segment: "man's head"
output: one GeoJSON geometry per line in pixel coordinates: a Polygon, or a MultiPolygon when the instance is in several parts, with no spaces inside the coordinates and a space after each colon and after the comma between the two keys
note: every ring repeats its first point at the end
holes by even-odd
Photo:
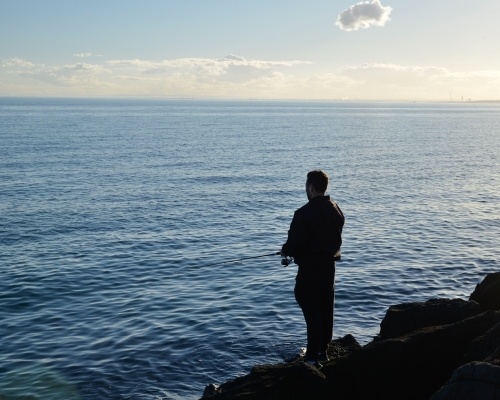
{"type": "Polygon", "coordinates": [[[323,171],[319,170],[315,170],[311,171],[307,174],[306,189],[307,196],[309,200],[314,197],[325,194],[328,184],[328,175],[323,171]]]}

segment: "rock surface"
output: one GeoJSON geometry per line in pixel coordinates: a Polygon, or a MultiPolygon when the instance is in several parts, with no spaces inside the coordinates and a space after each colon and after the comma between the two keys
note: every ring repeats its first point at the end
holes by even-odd
{"type": "Polygon", "coordinates": [[[475,301],[480,304],[483,311],[492,310],[500,310],[500,272],[492,273],[487,275],[484,280],[477,285],[474,291],[470,296],[470,300],[475,301]]]}
{"type": "Polygon", "coordinates": [[[391,338],[395,338],[425,327],[451,324],[476,315],[481,314],[481,307],[474,301],[467,301],[460,299],[432,299],[425,302],[408,303],[391,306],[387,312],[381,323],[381,330],[376,340],[382,340],[391,338]]]}
{"type": "Polygon", "coordinates": [[[490,311],[450,325],[423,328],[401,337],[372,343],[354,352],[336,364],[336,376],[351,384],[361,395],[367,398],[400,399],[420,399],[429,398],[452,375],[453,371],[461,365],[461,361],[471,342],[477,337],[483,334],[500,322],[500,312],[490,311]]]}
{"type": "Polygon", "coordinates": [[[500,347],[499,347],[489,356],[487,358],[486,357],[484,361],[493,365],[499,366],[500,368],[500,347]]]}
{"type": "Polygon", "coordinates": [[[430,400],[496,400],[500,399],[500,367],[485,363],[477,362],[473,362],[462,366],[455,371],[452,376],[441,389],[432,396],[430,400]]]}
{"type": "MultiPolygon", "coordinates": [[[[216,399],[220,400],[225,399],[262,399],[262,400],[282,398],[297,399],[314,398],[320,396],[325,389],[325,376],[315,368],[306,363],[301,362],[287,364],[267,365],[254,367],[249,375],[243,377],[237,378],[218,387],[213,396],[204,396],[204,398],[216,399]]],[[[208,390],[204,391],[207,395],[208,390]]]]}
{"type": "Polygon", "coordinates": [[[472,341],[466,354],[464,357],[463,362],[464,364],[473,361],[482,361],[488,359],[492,356],[491,361],[495,360],[495,355],[500,352],[500,324],[497,324],[483,335],[478,337],[472,341]]]}

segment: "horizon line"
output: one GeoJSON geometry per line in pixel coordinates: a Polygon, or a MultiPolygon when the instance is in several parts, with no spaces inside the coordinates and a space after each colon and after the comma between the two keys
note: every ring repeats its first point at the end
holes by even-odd
{"type": "Polygon", "coordinates": [[[62,95],[4,95],[0,94],[0,98],[33,98],[76,99],[116,99],[131,100],[135,99],[148,100],[189,100],[218,101],[222,100],[229,101],[288,101],[292,102],[297,101],[308,102],[306,101],[317,102],[341,102],[345,103],[364,102],[376,102],[429,103],[456,103],[460,104],[467,103],[500,103],[500,99],[459,100],[443,100],[427,99],[405,98],[374,99],[358,98],[307,98],[285,98],[245,97],[213,97],[191,96],[139,96],[141,95],[133,96],[128,95],[120,96],[112,96],[104,95],[100,96],[62,95]]]}

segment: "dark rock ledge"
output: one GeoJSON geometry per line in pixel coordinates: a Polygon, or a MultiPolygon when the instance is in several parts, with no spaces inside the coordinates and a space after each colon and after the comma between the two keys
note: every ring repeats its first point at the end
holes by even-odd
{"type": "Polygon", "coordinates": [[[351,335],[332,341],[328,351],[330,360],[320,372],[299,358],[282,364],[256,366],[246,375],[220,385],[207,385],[202,398],[213,400],[234,399],[250,400],[301,399],[354,399],[421,400],[500,399],[500,273],[493,273],[486,276],[471,295],[469,301],[458,299],[432,299],[426,302],[402,304],[390,307],[381,324],[381,331],[372,342],[362,347],[351,335]]]}

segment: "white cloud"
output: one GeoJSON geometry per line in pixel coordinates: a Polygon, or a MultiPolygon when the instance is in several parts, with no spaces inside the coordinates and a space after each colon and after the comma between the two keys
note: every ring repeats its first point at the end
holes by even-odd
{"type": "Polygon", "coordinates": [[[279,61],[251,60],[232,54],[217,59],[197,58],[187,58],[157,61],[134,59],[112,60],[103,65],[83,62],[50,66],[38,65],[19,58],[3,60],[3,65],[9,68],[0,68],[0,94],[15,95],[76,95],[197,97],[253,98],[311,99],[339,99],[347,97],[361,99],[409,99],[446,100],[451,92],[475,99],[496,99],[500,90],[500,70],[453,71],[437,66],[403,65],[388,63],[373,63],[345,66],[340,69],[318,72],[317,67],[312,68],[306,61],[279,61]]]}
{"type": "Polygon", "coordinates": [[[500,70],[452,71],[446,68],[431,66],[410,66],[391,64],[373,63],[354,66],[347,66],[342,69],[342,75],[353,79],[361,83],[357,97],[377,99],[384,98],[390,98],[394,99],[409,98],[443,100],[447,99],[450,91],[462,95],[466,98],[481,99],[497,99],[500,92],[500,70]]]}
{"type": "Polygon", "coordinates": [[[223,60],[231,60],[244,62],[246,61],[244,57],[239,56],[231,54],[230,54],[220,59],[223,60]]]}
{"type": "Polygon", "coordinates": [[[500,71],[494,70],[470,71],[464,71],[452,72],[445,68],[433,66],[404,66],[387,63],[368,63],[355,66],[347,66],[342,68],[343,71],[347,73],[351,71],[376,71],[381,72],[386,71],[389,73],[410,73],[414,75],[425,75],[431,78],[441,77],[461,79],[478,78],[500,78],[500,71]]]}
{"type": "Polygon", "coordinates": [[[491,78],[500,79],[500,71],[492,70],[484,70],[482,71],[478,71],[450,72],[449,74],[450,76],[462,79],[466,79],[479,77],[486,78],[491,78]]]}
{"type": "Polygon", "coordinates": [[[355,66],[349,66],[343,67],[343,71],[369,70],[390,70],[398,72],[406,71],[404,72],[424,73],[446,74],[450,72],[447,69],[438,67],[430,66],[425,67],[417,66],[403,66],[394,64],[386,63],[368,63],[355,66]]]}
{"type": "Polygon", "coordinates": [[[19,67],[32,68],[36,65],[28,61],[18,58],[9,58],[9,59],[2,61],[2,66],[5,67],[19,67]]]}
{"type": "Polygon", "coordinates": [[[110,69],[105,68],[101,65],[82,63],[76,63],[67,65],[47,67],[43,66],[35,69],[25,70],[17,70],[18,76],[47,84],[49,85],[71,87],[76,89],[81,88],[90,88],[102,86],[103,82],[98,77],[99,75],[113,73],[110,69]]]}
{"type": "Polygon", "coordinates": [[[274,71],[265,76],[261,76],[248,80],[238,81],[223,79],[219,76],[203,76],[187,72],[183,73],[177,72],[168,76],[155,78],[126,76],[122,75],[115,78],[120,79],[119,86],[123,94],[141,94],[151,96],[198,97],[249,98],[281,98],[296,99],[339,98],[343,96],[345,90],[358,84],[353,79],[332,74],[317,75],[300,77],[278,71],[274,71]]]}
{"type": "Polygon", "coordinates": [[[103,66],[97,64],[77,63],[76,64],[66,65],[59,67],[54,68],[54,70],[61,69],[65,70],[86,71],[104,72],[111,73],[112,71],[103,67],[103,66]]]}
{"type": "Polygon", "coordinates": [[[92,53],[76,53],[74,54],[73,55],[73,56],[81,58],[90,57],[92,56],[92,53]]]}
{"type": "Polygon", "coordinates": [[[310,62],[300,61],[296,60],[292,61],[271,61],[251,60],[247,60],[243,57],[238,56],[230,54],[222,58],[214,61],[225,65],[242,66],[249,66],[262,69],[266,69],[275,66],[283,66],[290,67],[295,65],[304,64],[313,64],[310,62]]]}
{"type": "Polygon", "coordinates": [[[158,61],[150,61],[137,59],[127,60],[111,60],[107,62],[109,65],[126,67],[131,68],[135,68],[145,73],[156,73],[163,72],[168,69],[183,69],[194,70],[199,74],[211,76],[218,76],[226,74],[230,68],[246,67],[264,70],[268,70],[274,67],[289,67],[301,64],[311,64],[307,62],[295,60],[291,61],[275,61],[247,60],[243,57],[230,54],[220,59],[188,58],[158,61]]]}
{"type": "Polygon", "coordinates": [[[376,26],[383,26],[390,20],[389,16],[392,10],[389,6],[385,7],[381,5],[380,0],[374,0],[371,2],[361,2],[348,8],[338,15],[336,23],[342,30],[351,31],[362,28],[366,29],[373,25],[376,26]]]}

